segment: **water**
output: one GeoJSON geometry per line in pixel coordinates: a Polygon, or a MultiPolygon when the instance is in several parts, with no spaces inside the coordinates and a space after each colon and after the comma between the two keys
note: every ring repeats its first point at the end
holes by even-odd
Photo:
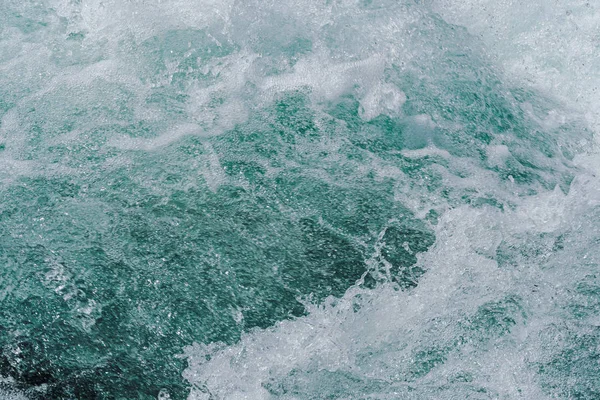
{"type": "Polygon", "coordinates": [[[197,0],[45,0],[37,2],[4,0],[0,8],[0,396],[26,399],[595,399],[600,397],[600,275],[600,163],[595,136],[599,128],[600,9],[593,2],[560,0],[549,2],[422,0],[225,1],[197,0]]]}

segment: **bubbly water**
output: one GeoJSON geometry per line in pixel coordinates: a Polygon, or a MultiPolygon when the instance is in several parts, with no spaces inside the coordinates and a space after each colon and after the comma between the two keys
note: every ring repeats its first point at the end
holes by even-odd
{"type": "Polygon", "coordinates": [[[595,136],[600,130],[600,6],[586,0],[1,0],[0,13],[0,398],[23,399],[600,399],[600,163],[595,136]]]}

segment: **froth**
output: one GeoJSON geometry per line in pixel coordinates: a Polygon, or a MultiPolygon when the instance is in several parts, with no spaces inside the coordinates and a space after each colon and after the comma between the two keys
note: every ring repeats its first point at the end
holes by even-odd
{"type": "Polygon", "coordinates": [[[446,212],[436,228],[437,241],[432,249],[419,257],[419,264],[428,271],[412,291],[400,291],[388,283],[372,291],[360,289],[360,283],[348,291],[342,300],[331,299],[320,306],[310,305],[310,315],[293,321],[285,321],[270,329],[249,333],[236,345],[228,347],[214,344],[208,346],[195,344],[185,350],[190,365],[183,375],[192,385],[191,399],[225,398],[230,399],[308,398],[319,393],[336,393],[342,398],[349,396],[371,396],[375,398],[460,398],[486,392],[493,398],[512,399],[553,398],[543,387],[537,366],[546,362],[562,350],[560,346],[549,350],[544,337],[559,324],[576,317],[568,314],[569,289],[592,271],[589,257],[579,253],[594,239],[595,227],[581,224],[590,205],[598,204],[600,181],[589,171],[576,178],[568,195],[558,191],[528,198],[520,203],[514,211],[502,212],[497,209],[462,207],[446,212]],[[507,266],[500,255],[507,244],[514,245],[525,236],[534,238],[539,235],[570,236],[581,244],[538,257],[524,258],[521,264],[507,266]],[[565,259],[573,260],[567,275],[563,272],[565,259]]]}
{"type": "Polygon", "coordinates": [[[477,0],[462,1],[448,0],[427,0],[433,9],[449,22],[467,27],[469,31],[483,40],[490,55],[495,58],[506,74],[505,79],[528,83],[551,96],[557,97],[589,121],[594,130],[598,133],[600,124],[600,73],[600,67],[598,55],[600,43],[596,34],[600,11],[597,3],[590,1],[573,2],[568,0],[528,2],[477,0]]]}

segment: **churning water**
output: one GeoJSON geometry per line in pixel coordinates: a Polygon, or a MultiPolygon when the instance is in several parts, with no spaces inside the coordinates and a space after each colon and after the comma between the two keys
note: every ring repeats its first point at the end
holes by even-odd
{"type": "Polygon", "coordinates": [[[596,136],[600,128],[600,8],[596,1],[574,0],[0,0],[0,396],[15,399],[600,399],[600,158],[596,136]]]}

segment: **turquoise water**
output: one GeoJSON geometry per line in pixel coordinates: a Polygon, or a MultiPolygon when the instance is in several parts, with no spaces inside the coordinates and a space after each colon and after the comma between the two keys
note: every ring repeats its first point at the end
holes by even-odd
{"type": "Polygon", "coordinates": [[[353,1],[70,0],[4,1],[0,10],[0,397],[39,399],[600,399],[600,232],[600,159],[597,153],[600,39],[595,32],[600,11],[594,4],[567,0],[529,5],[509,1],[387,0],[353,1]]]}

